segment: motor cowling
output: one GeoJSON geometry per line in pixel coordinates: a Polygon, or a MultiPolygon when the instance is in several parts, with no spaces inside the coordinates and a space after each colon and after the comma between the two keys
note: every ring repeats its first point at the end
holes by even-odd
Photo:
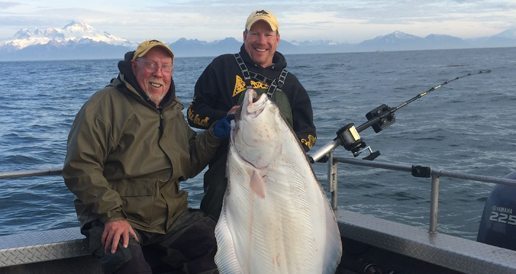
{"type": "MultiPolygon", "coordinates": [[[[495,186],[485,204],[483,214],[481,220],[477,237],[477,241],[480,242],[496,246],[513,250],[516,250],[516,186],[499,184],[495,186]]],[[[507,175],[506,178],[512,179],[516,179],[516,171],[507,175]]]]}

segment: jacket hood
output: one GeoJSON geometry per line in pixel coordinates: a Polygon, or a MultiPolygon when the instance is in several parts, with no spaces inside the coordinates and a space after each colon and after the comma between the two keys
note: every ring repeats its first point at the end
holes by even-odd
{"type": "MultiPolygon", "coordinates": [[[[137,81],[131,66],[131,61],[134,55],[134,51],[129,51],[124,56],[124,60],[118,61],[119,74],[117,78],[127,86],[128,90],[134,89],[137,92],[139,96],[143,98],[145,101],[150,102],[150,98],[147,95],[139,85],[137,81]]],[[[173,79],[171,79],[171,83],[170,88],[166,95],[163,99],[160,104],[161,107],[169,105],[175,98],[175,84],[173,79]]]]}
{"type": "MultiPolygon", "coordinates": [[[[270,68],[275,71],[280,71],[287,66],[286,58],[280,52],[276,51],[274,54],[273,59],[273,64],[270,68]]],[[[240,49],[240,54],[245,62],[248,63],[255,64],[253,65],[257,66],[253,60],[251,58],[245,49],[245,45],[243,43],[240,49]]]]}

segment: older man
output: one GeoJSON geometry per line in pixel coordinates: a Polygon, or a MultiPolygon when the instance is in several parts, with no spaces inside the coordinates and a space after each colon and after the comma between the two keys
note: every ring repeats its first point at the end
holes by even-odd
{"type": "MultiPolygon", "coordinates": [[[[269,96],[278,106],[283,116],[294,131],[306,152],[313,146],[316,140],[316,131],[313,121],[313,115],[310,99],[305,89],[294,75],[286,70],[287,63],[283,55],[276,51],[280,40],[278,19],[269,11],[263,10],[252,11],[247,19],[243,33],[244,43],[238,54],[226,54],[216,57],[206,68],[196,82],[194,98],[188,110],[188,120],[191,125],[198,128],[207,128],[217,120],[223,117],[229,112],[233,112],[243,97],[246,90],[252,88],[261,93],[266,92],[269,96]]],[[[217,220],[221,210],[223,197],[227,184],[225,173],[227,142],[220,147],[216,158],[210,163],[210,167],[204,176],[204,182],[205,194],[201,203],[201,209],[217,220]]]]}
{"type": "Polygon", "coordinates": [[[75,205],[81,228],[81,232],[87,236],[91,252],[100,259],[105,271],[109,273],[152,273],[152,269],[168,271],[180,270],[189,273],[217,273],[213,258],[216,248],[216,242],[213,236],[214,222],[201,212],[187,209],[187,193],[180,188],[180,181],[194,176],[204,169],[222,141],[229,135],[229,124],[223,119],[205,132],[197,134],[187,125],[182,113],[183,105],[176,99],[173,78],[173,53],[168,46],[156,39],[140,43],[136,50],[125,54],[125,59],[119,62],[119,75],[108,86],[94,94],[84,105],[76,116],[69,135],[63,173],[66,185],[76,196],[75,205]]]}

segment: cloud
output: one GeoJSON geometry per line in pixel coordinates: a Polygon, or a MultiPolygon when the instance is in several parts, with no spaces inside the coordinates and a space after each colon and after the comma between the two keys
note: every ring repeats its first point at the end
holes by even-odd
{"type": "Polygon", "coordinates": [[[20,4],[16,2],[12,2],[0,1],[0,9],[5,10],[16,6],[20,4]]]}
{"type": "Polygon", "coordinates": [[[268,9],[274,12],[279,19],[282,38],[288,40],[332,40],[338,42],[357,42],[398,30],[422,36],[432,33],[452,35],[467,38],[490,35],[515,26],[513,22],[516,17],[516,2],[509,0],[486,1],[474,0],[354,0],[334,0],[262,1],[258,3],[249,1],[209,0],[129,1],[103,1],[99,0],[77,1],[19,1],[17,2],[0,2],[3,11],[0,15],[0,40],[11,37],[18,29],[26,27],[61,27],[73,20],[86,22],[96,28],[132,40],[154,38],[172,42],[182,37],[193,39],[216,40],[231,36],[241,40],[244,22],[251,10],[268,9]]]}

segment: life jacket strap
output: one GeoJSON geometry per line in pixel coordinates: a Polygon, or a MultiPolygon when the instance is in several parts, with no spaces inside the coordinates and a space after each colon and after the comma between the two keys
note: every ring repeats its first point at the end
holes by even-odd
{"type": "MultiPolygon", "coordinates": [[[[251,84],[251,79],[253,78],[261,82],[267,83],[268,78],[260,74],[254,72],[250,72],[244,61],[239,53],[235,53],[234,56],[237,63],[241,71],[245,81],[247,89],[253,88],[251,84]]],[[[272,96],[277,89],[281,89],[285,82],[288,72],[285,67],[283,68],[278,78],[275,78],[270,84],[267,93],[268,98],[272,98],[272,96]]]]}

